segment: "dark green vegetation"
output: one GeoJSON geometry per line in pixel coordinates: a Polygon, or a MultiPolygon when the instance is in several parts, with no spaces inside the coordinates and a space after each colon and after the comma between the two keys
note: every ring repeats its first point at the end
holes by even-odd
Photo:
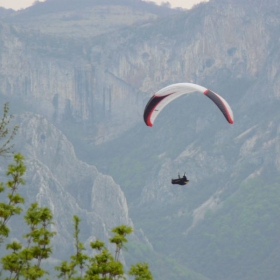
{"type": "Polygon", "coordinates": [[[272,262],[276,264],[279,260],[279,256],[275,260],[271,260],[273,255],[277,255],[280,230],[280,219],[278,214],[280,210],[280,183],[269,184],[265,183],[261,178],[256,178],[247,181],[241,185],[233,195],[223,201],[222,207],[215,212],[209,211],[206,214],[204,223],[196,227],[184,240],[186,250],[194,253],[190,256],[177,252],[192,268],[204,267],[204,273],[207,272],[211,279],[260,279],[258,274],[265,275],[270,275],[269,279],[276,279],[277,269],[258,267],[265,262],[272,262]],[[247,268],[241,271],[240,267],[247,268]]]}

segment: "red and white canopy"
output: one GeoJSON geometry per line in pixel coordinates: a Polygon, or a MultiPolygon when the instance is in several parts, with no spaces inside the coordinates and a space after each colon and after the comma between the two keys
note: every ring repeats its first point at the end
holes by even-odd
{"type": "Polygon", "coordinates": [[[145,108],[143,117],[145,122],[147,126],[153,126],[153,124],[158,115],[163,109],[166,106],[172,101],[177,98],[183,95],[188,94],[195,92],[202,93],[213,101],[221,111],[229,123],[233,125],[234,119],[232,110],[228,103],[220,96],[216,93],[202,86],[196,84],[188,83],[176,83],[178,84],[173,84],[166,87],[160,90],[151,97],[145,108]]]}

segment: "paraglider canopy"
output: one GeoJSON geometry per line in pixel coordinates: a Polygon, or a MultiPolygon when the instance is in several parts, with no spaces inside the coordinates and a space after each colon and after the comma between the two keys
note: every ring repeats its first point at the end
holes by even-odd
{"type": "Polygon", "coordinates": [[[221,96],[214,92],[202,86],[196,84],[188,83],[176,83],[178,84],[173,84],[166,87],[160,90],[151,97],[146,106],[144,112],[143,117],[145,122],[147,126],[152,126],[155,120],[164,107],[174,100],[183,95],[188,94],[195,92],[202,93],[213,101],[223,114],[226,119],[230,124],[234,124],[234,118],[232,110],[228,103],[221,96]]]}

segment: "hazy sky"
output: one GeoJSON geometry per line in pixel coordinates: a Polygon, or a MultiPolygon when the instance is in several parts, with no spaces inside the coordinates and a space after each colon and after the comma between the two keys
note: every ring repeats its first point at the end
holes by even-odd
{"type": "MultiPolygon", "coordinates": [[[[35,1],[33,0],[0,0],[0,7],[11,8],[17,10],[25,8],[32,5],[35,1]]],[[[169,2],[173,8],[174,7],[191,8],[193,5],[201,2],[206,0],[154,0],[151,2],[155,2],[159,4],[160,4],[163,2],[169,2]]]]}

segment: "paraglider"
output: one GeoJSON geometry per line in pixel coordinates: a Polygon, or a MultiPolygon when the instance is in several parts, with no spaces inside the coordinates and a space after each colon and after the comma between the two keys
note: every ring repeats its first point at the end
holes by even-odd
{"type": "MultiPolygon", "coordinates": [[[[146,125],[152,127],[156,118],[163,109],[171,102],[179,97],[183,95],[188,94],[195,92],[202,93],[213,101],[215,105],[219,108],[228,122],[228,123],[233,124],[234,122],[234,118],[232,110],[226,100],[216,93],[202,86],[196,84],[190,83],[176,83],[163,88],[157,92],[151,97],[146,106],[143,115],[144,121],[146,125]]],[[[172,179],[171,182],[173,184],[185,185],[190,181],[185,177],[185,173],[181,179],[178,173],[178,179],[172,179]]]]}
{"type": "Polygon", "coordinates": [[[161,89],[152,96],[148,102],[145,108],[143,117],[146,125],[151,127],[159,114],[163,109],[167,105],[174,100],[183,95],[188,94],[195,92],[202,93],[213,101],[223,114],[227,121],[232,125],[234,121],[234,118],[232,110],[228,103],[221,96],[214,92],[202,86],[196,84],[188,83],[176,83],[178,84],[173,84],[161,89]]]}
{"type": "Polygon", "coordinates": [[[178,178],[176,179],[172,179],[171,182],[173,184],[184,185],[188,184],[189,181],[186,176],[184,172],[184,174],[182,178],[180,177],[180,173],[178,173],[178,178]]]}

